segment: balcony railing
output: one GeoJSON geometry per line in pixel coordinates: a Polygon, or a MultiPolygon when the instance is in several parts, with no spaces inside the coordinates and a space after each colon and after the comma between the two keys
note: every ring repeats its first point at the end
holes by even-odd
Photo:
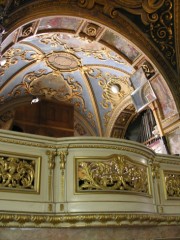
{"type": "Polygon", "coordinates": [[[86,137],[58,138],[53,138],[1,130],[0,135],[0,224],[7,227],[18,226],[45,227],[49,226],[53,227],[80,226],[122,225],[132,224],[130,225],[168,224],[177,225],[180,221],[180,157],[168,155],[159,155],[142,145],[138,143],[126,140],[120,140],[112,138],[86,137]]]}

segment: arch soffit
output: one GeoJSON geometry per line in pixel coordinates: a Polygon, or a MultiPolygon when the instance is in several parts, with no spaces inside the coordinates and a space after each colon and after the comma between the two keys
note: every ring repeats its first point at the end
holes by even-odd
{"type": "MultiPolygon", "coordinates": [[[[169,61],[167,61],[158,48],[149,37],[140,30],[128,17],[116,10],[118,9],[122,9],[135,15],[141,15],[141,20],[147,25],[147,20],[148,14],[155,13],[156,18],[157,16],[156,11],[165,4],[165,0],[158,0],[156,4],[152,3],[143,4],[143,0],[136,1],[132,7],[132,0],[126,1],[125,6],[122,0],[115,1],[115,4],[106,3],[106,1],[97,1],[88,0],[84,1],[64,1],[62,2],[56,1],[36,2],[30,3],[22,7],[20,7],[15,11],[10,14],[8,21],[7,28],[8,34],[28,22],[32,21],[36,19],[45,17],[49,16],[62,15],[80,17],[93,21],[108,27],[113,30],[130,40],[146,54],[146,55],[158,69],[158,70],[166,81],[172,92],[175,98],[176,103],[178,104],[179,97],[179,92],[178,76],[169,64],[169,61]],[[96,6],[96,3],[101,4],[96,6]]],[[[171,1],[167,2],[172,5],[171,1]]],[[[171,12],[168,13],[170,16],[171,12]]]]}
{"type": "MultiPolygon", "coordinates": [[[[132,39],[132,35],[134,34],[133,42],[145,53],[158,69],[162,74],[167,81],[169,87],[172,89],[173,86],[169,84],[169,80],[168,76],[170,72],[170,69],[168,74],[165,72],[166,68],[163,69],[158,62],[153,56],[153,52],[157,50],[150,40],[146,38],[144,34],[138,30],[136,26],[129,22],[124,16],[118,15],[119,17],[115,19],[110,18],[102,13],[98,14],[98,17],[94,17],[94,12],[99,12],[99,8],[95,9],[93,8],[91,9],[81,8],[76,4],[76,10],[69,6],[61,5],[60,2],[58,7],[59,8],[55,7],[54,11],[50,11],[47,7],[45,8],[42,6],[41,10],[38,11],[38,7],[35,11],[31,11],[31,7],[30,5],[28,14],[24,18],[24,15],[16,21],[16,18],[14,19],[16,23],[13,27],[10,21],[8,29],[10,33],[17,28],[35,19],[41,18],[47,16],[58,15],[62,15],[79,17],[79,13],[77,10],[78,8],[81,12],[81,17],[85,18],[112,29],[116,32],[119,33],[129,39],[132,39]],[[123,29],[128,26],[130,33],[130,35],[123,29]],[[146,50],[147,43],[152,51],[149,51],[149,48],[146,50]],[[121,20],[122,22],[121,26],[118,24],[121,20]],[[146,44],[143,45],[142,42],[146,44]],[[141,39],[141,41],[138,40],[141,39]]],[[[105,135],[108,136],[112,130],[113,122],[115,122],[118,117],[117,112],[123,109],[122,108],[121,103],[119,107],[118,105],[118,110],[114,111],[111,122],[108,123],[108,127],[105,135]]],[[[18,10],[14,14],[18,16],[18,10]]],[[[173,74],[175,79],[176,78],[174,74],[175,73],[171,72],[172,73],[171,78],[173,74]]],[[[161,58],[160,53],[158,59],[161,58]]],[[[126,107],[129,105],[127,103],[126,107]]],[[[173,90],[174,93],[174,87],[173,90]]],[[[174,95],[177,96],[177,94],[174,95]]],[[[13,17],[13,13],[12,16],[13,17]]]]}

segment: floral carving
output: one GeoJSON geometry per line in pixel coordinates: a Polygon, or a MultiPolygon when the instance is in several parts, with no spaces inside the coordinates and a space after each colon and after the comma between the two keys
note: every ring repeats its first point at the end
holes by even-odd
{"type": "Polygon", "coordinates": [[[180,172],[166,172],[164,171],[165,182],[167,195],[168,198],[180,198],[180,172]]]}
{"type": "Polygon", "coordinates": [[[33,160],[27,160],[19,158],[13,157],[2,157],[1,155],[0,160],[0,188],[4,188],[27,189],[33,189],[35,188],[34,184],[35,178],[35,161],[33,160]]]}
{"type": "Polygon", "coordinates": [[[78,190],[81,191],[131,191],[141,193],[149,194],[148,189],[148,183],[147,170],[146,166],[136,164],[132,163],[131,159],[123,155],[116,155],[107,160],[92,160],[78,161],[78,190]]]}

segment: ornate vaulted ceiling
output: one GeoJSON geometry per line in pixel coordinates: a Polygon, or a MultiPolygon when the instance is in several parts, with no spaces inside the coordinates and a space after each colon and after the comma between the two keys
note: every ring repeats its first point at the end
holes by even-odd
{"type": "MultiPolygon", "coordinates": [[[[33,20],[27,19],[24,24],[19,23],[12,28],[11,33],[7,35],[2,46],[6,63],[0,70],[0,100],[2,104],[16,101],[16,99],[23,99],[27,96],[31,97],[36,96],[44,97],[48,99],[55,99],[61,102],[74,105],[75,111],[75,124],[81,128],[77,128],[77,134],[88,135],[109,136],[109,126],[121,120],[121,125],[126,127],[134,113],[135,110],[132,104],[130,96],[133,90],[129,78],[139,66],[149,59],[133,42],[133,39],[128,40],[127,38],[104,25],[92,20],[88,20],[80,16],[73,17],[70,12],[69,16],[61,14],[60,15],[49,12],[48,16],[37,17],[33,16],[33,20]],[[118,87],[119,93],[113,93],[111,87],[113,86],[118,87]],[[122,118],[118,118],[120,113],[119,108],[122,113],[122,118]]],[[[95,6],[95,2],[103,6],[103,11],[107,14],[113,14],[114,9],[118,9],[118,5],[124,10],[137,15],[141,15],[142,24],[148,25],[152,21],[147,17],[163,6],[164,1],[159,1],[155,9],[147,9],[147,6],[140,1],[134,5],[129,0],[127,4],[123,1],[116,1],[108,11],[107,5],[99,1],[77,1],[81,9],[91,9],[95,6]]],[[[177,65],[175,60],[175,52],[171,58],[170,64],[173,70],[177,65]]],[[[24,4],[29,1],[16,1],[16,7],[24,4]]],[[[9,9],[13,9],[12,1],[9,1],[9,9]]],[[[9,24],[13,25],[11,16],[9,24]]],[[[15,10],[14,16],[18,17],[15,10]]],[[[165,45],[169,50],[169,45],[165,45]]],[[[154,67],[155,71],[158,73],[157,69],[154,67]]]]}
{"type": "Polygon", "coordinates": [[[110,117],[115,109],[123,99],[128,98],[133,89],[130,84],[129,77],[135,71],[132,63],[142,56],[138,49],[121,36],[117,35],[110,30],[79,18],[67,17],[48,17],[29,23],[14,32],[9,37],[7,42],[11,42],[15,37],[19,40],[9,48],[4,55],[7,61],[1,70],[1,88],[0,95],[1,103],[17,98],[28,95],[33,96],[44,96],[50,99],[56,99],[62,102],[73,104],[75,108],[77,121],[80,118],[88,128],[92,135],[104,135],[110,117]],[[113,93],[111,88],[114,84],[120,88],[119,93],[113,93]]]}

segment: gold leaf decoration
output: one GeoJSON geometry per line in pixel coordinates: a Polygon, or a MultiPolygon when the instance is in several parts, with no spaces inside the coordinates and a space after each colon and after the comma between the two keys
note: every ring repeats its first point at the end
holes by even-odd
{"type": "Polygon", "coordinates": [[[10,48],[9,51],[8,49],[4,55],[5,60],[6,58],[6,62],[1,68],[0,76],[1,75],[3,75],[5,71],[6,70],[12,65],[13,65],[17,64],[20,60],[24,60],[29,62],[34,61],[39,61],[43,59],[44,55],[31,50],[24,50],[20,48],[10,48]]]}
{"type": "Polygon", "coordinates": [[[131,159],[126,156],[122,155],[115,155],[106,160],[79,160],[77,164],[78,178],[77,180],[78,182],[77,190],[81,192],[88,191],[131,191],[139,193],[149,194],[148,185],[147,167],[143,165],[139,164],[138,165],[132,162],[131,159]]]}
{"type": "Polygon", "coordinates": [[[174,171],[175,172],[170,171],[172,172],[167,171],[169,172],[164,171],[164,175],[166,191],[168,199],[169,198],[180,198],[180,172],[176,172],[174,171]]]}
{"type": "Polygon", "coordinates": [[[149,20],[150,24],[149,26],[149,30],[151,37],[153,40],[164,54],[166,58],[170,61],[173,66],[176,66],[176,61],[174,44],[173,27],[173,4],[171,0],[165,0],[165,3],[162,8],[160,12],[157,12],[149,15],[149,20]]]}
{"type": "Polygon", "coordinates": [[[101,103],[101,106],[104,108],[109,108],[111,105],[111,108],[113,108],[117,106],[126,96],[130,94],[133,90],[129,83],[127,78],[125,77],[119,77],[110,73],[107,72],[104,74],[101,69],[97,69],[87,68],[89,69],[85,72],[91,77],[93,77],[93,78],[98,80],[98,84],[102,87],[103,91],[102,97],[103,99],[101,103]],[[115,84],[119,89],[119,92],[117,93],[113,93],[111,89],[115,84]]]}
{"type": "MultiPolygon", "coordinates": [[[[173,16],[173,0],[159,0],[155,1],[147,0],[140,0],[136,1],[130,0],[125,1],[121,0],[114,0],[110,2],[103,0],[102,1],[96,0],[79,0],[78,2],[79,6],[88,9],[92,9],[96,3],[102,5],[104,14],[108,15],[112,18],[118,17],[118,13],[120,13],[119,9],[123,9],[128,12],[135,15],[139,15],[143,24],[147,27],[147,32],[149,33],[150,37],[159,48],[164,55],[171,63],[174,68],[176,66],[175,45],[174,41],[173,16]]],[[[133,23],[135,18],[132,18],[133,23]]],[[[143,25],[140,27],[144,29],[143,25]]]]}
{"type": "Polygon", "coordinates": [[[26,160],[21,158],[11,157],[7,157],[1,156],[0,159],[0,189],[4,189],[8,188],[13,189],[33,189],[35,188],[34,184],[35,178],[35,161],[33,160],[26,160]]]}
{"type": "Polygon", "coordinates": [[[52,34],[48,33],[50,34],[45,34],[42,36],[36,36],[38,37],[40,42],[44,44],[49,45],[52,47],[62,46],[67,53],[73,55],[74,53],[74,57],[75,59],[75,54],[80,52],[84,54],[86,56],[92,56],[97,59],[101,60],[105,60],[110,59],[120,64],[123,64],[128,65],[128,63],[124,60],[117,54],[116,54],[109,49],[105,47],[103,47],[97,46],[97,43],[94,43],[89,40],[82,37],[77,36],[73,36],[73,38],[79,39],[79,45],[74,45],[67,41],[72,37],[71,35],[64,35],[61,33],[56,33],[52,34]],[[81,46],[82,41],[83,39],[83,45],[85,41],[86,42],[85,46],[81,46]]]}

